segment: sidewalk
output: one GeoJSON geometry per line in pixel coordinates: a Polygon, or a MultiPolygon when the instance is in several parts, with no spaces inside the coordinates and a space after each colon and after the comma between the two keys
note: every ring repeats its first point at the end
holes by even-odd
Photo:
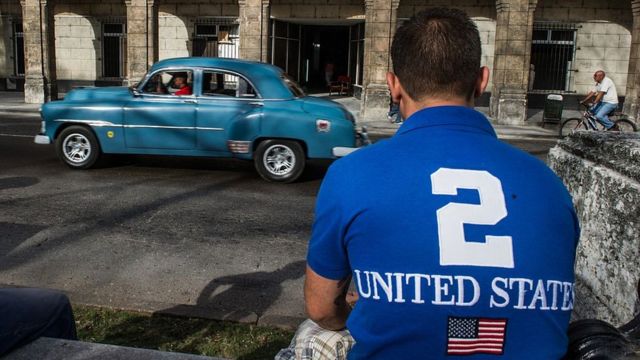
{"type": "Polygon", "coordinates": [[[40,108],[41,104],[26,104],[24,101],[24,93],[22,92],[0,91],[0,112],[8,112],[31,113],[38,113],[40,108]]]}
{"type": "MultiPolygon", "coordinates": [[[[529,115],[526,125],[516,126],[499,125],[495,124],[493,126],[497,133],[499,138],[506,139],[534,140],[549,139],[557,139],[557,125],[553,124],[547,124],[544,129],[540,125],[542,113],[542,109],[529,109],[529,115]]],[[[37,114],[39,112],[40,104],[24,104],[23,92],[0,92],[0,112],[37,114]]],[[[377,122],[375,123],[362,123],[362,125],[366,125],[370,134],[374,136],[392,136],[397,130],[400,124],[382,123],[377,122]]],[[[360,107],[361,101],[352,97],[329,97],[328,94],[315,94],[314,96],[331,99],[342,104],[359,120],[360,107]]],[[[579,111],[565,110],[563,116],[565,118],[580,116],[579,111]]],[[[477,110],[485,113],[490,120],[488,108],[478,107],[477,110]]]]}
{"type": "MultiPolygon", "coordinates": [[[[528,109],[528,118],[525,125],[516,126],[502,125],[495,124],[493,120],[489,115],[489,107],[477,107],[476,109],[486,115],[491,122],[499,138],[504,139],[533,140],[557,140],[557,125],[547,123],[544,128],[540,126],[542,118],[542,109],[528,109]]],[[[368,123],[359,121],[360,105],[360,101],[352,97],[329,97],[328,94],[317,94],[316,96],[330,99],[340,103],[346,107],[355,117],[358,123],[366,126],[369,133],[374,136],[390,136],[394,134],[401,125],[384,122],[368,123]]],[[[580,112],[566,109],[563,113],[563,119],[581,116],[580,112]]]]}

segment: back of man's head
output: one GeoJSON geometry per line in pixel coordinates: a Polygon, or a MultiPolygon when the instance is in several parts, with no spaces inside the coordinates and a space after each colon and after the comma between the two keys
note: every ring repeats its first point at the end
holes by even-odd
{"type": "Polygon", "coordinates": [[[415,101],[421,101],[428,97],[447,98],[462,98],[469,99],[473,96],[480,69],[481,49],[481,44],[478,30],[474,22],[461,10],[444,8],[432,8],[420,12],[413,17],[399,28],[394,37],[391,52],[393,63],[394,71],[407,94],[415,101]]]}

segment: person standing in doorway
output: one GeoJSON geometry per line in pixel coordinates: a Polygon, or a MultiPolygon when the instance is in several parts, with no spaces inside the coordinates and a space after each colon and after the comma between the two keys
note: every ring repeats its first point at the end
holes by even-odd
{"type": "Polygon", "coordinates": [[[325,81],[327,86],[330,86],[332,81],[335,68],[333,61],[329,60],[325,65],[324,71],[325,77],[325,81]]]}

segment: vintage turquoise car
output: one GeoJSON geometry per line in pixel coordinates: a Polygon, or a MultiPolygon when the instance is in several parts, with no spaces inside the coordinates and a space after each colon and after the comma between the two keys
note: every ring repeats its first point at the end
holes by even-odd
{"type": "Polygon", "coordinates": [[[193,57],[162,60],[155,64],[138,85],[131,87],[84,88],[71,90],[63,100],[46,103],[42,108],[42,128],[34,142],[41,144],[54,144],[59,158],[73,169],[86,169],[94,166],[103,154],[131,154],[218,157],[232,157],[253,161],[259,174],[268,181],[289,182],[296,180],[302,173],[307,159],[328,159],[343,155],[355,149],[358,135],[352,114],[340,104],[329,100],[306,96],[299,86],[279,68],[268,64],[234,59],[193,57]]]}

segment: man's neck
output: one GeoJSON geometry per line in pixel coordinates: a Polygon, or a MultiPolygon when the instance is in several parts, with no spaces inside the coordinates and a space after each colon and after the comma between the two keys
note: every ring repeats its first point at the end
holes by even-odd
{"type": "Polygon", "coordinates": [[[414,113],[423,109],[434,107],[445,106],[461,106],[471,108],[475,107],[474,106],[473,100],[469,100],[461,98],[441,99],[437,99],[432,98],[419,101],[414,101],[410,99],[405,103],[403,116],[405,119],[409,117],[414,113]]]}

